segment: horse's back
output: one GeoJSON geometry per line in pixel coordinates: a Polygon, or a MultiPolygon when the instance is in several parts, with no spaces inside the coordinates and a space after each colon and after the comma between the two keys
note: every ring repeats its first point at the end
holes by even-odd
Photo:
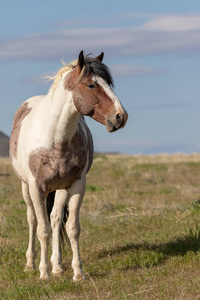
{"type": "MultiPolygon", "coordinates": [[[[33,108],[44,96],[38,96],[30,98],[23,103],[22,104],[17,110],[14,117],[11,136],[10,137],[10,145],[9,149],[11,162],[14,170],[15,170],[17,175],[21,178],[22,177],[19,171],[17,171],[18,167],[20,164],[20,162],[18,158],[19,148],[25,149],[26,139],[27,138],[20,138],[20,134],[22,126],[24,121],[30,114],[33,108]],[[19,147],[21,143],[25,147],[19,147]]],[[[25,158],[25,152],[19,154],[25,158]]],[[[19,168],[22,169],[22,168],[23,167],[19,168]]]]}

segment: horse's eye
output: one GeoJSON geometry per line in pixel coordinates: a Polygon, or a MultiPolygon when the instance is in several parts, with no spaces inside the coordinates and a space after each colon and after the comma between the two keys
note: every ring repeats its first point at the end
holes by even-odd
{"type": "Polygon", "coordinates": [[[93,89],[95,89],[95,85],[94,84],[90,84],[89,83],[88,88],[92,90],[93,89]]]}

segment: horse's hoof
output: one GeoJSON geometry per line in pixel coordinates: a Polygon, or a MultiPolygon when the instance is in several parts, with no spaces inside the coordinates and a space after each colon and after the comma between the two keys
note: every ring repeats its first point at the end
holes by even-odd
{"type": "Polygon", "coordinates": [[[41,280],[48,280],[49,278],[49,274],[47,273],[43,274],[41,274],[40,277],[41,280]]]}
{"type": "Polygon", "coordinates": [[[34,265],[26,265],[24,271],[26,272],[30,272],[35,270],[36,268],[37,267],[33,264],[34,265]]]}
{"type": "Polygon", "coordinates": [[[64,271],[62,270],[56,272],[52,272],[52,275],[56,277],[62,277],[64,273],[64,271]]]}
{"type": "Polygon", "coordinates": [[[73,276],[73,280],[76,282],[86,280],[86,278],[84,274],[83,273],[79,273],[73,276]]]}

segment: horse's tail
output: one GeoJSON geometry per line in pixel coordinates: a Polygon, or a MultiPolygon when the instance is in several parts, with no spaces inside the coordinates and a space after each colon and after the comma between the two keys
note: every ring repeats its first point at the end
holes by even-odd
{"type": "MultiPolygon", "coordinates": [[[[68,217],[69,213],[68,206],[67,204],[64,208],[64,214],[63,219],[60,230],[60,237],[61,245],[64,251],[66,241],[69,242],[69,241],[66,230],[66,225],[65,227],[68,217]]],[[[54,203],[55,197],[55,191],[49,193],[46,200],[47,212],[49,220],[50,223],[50,215],[52,211],[54,203]]]]}

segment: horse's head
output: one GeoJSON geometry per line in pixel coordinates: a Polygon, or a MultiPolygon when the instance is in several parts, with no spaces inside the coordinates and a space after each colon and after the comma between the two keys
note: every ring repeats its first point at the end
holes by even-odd
{"type": "Polygon", "coordinates": [[[77,110],[83,115],[87,115],[91,117],[97,121],[105,125],[108,131],[111,132],[115,131],[125,126],[128,116],[126,111],[121,104],[118,98],[113,91],[111,87],[113,86],[113,81],[108,68],[102,63],[103,57],[103,52],[95,58],[88,57],[84,58],[83,51],[81,51],[76,65],[71,72],[67,74],[64,80],[64,88],[70,90],[72,93],[74,103],[77,110]]]}

